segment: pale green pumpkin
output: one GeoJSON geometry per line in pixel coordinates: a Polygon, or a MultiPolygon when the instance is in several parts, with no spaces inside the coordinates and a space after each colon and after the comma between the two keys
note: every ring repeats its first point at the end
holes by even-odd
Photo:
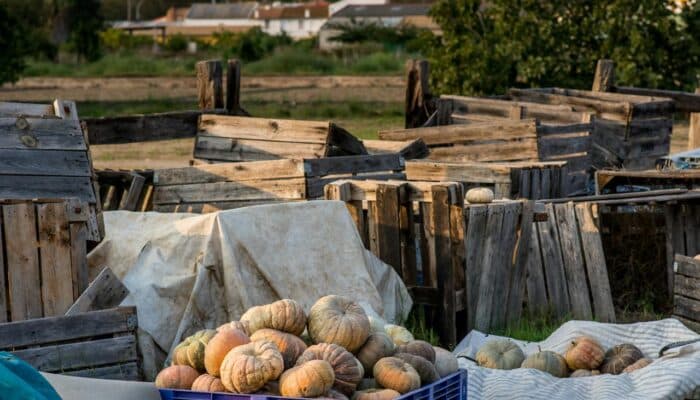
{"type": "Polygon", "coordinates": [[[540,351],[542,352],[534,353],[526,358],[521,365],[521,368],[531,368],[546,372],[556,377],[563,378],[568,376],[568,369],[565,358],[552,351],[540,351]]]}
{"type": "Polygon", "coordinates": [[[526,356],[517,344],[507,339],[496,339],[488,342],[480,348],[476,355],[476,360],[478,365],[487,368],[509,370],[519,368],[526,356]]]}

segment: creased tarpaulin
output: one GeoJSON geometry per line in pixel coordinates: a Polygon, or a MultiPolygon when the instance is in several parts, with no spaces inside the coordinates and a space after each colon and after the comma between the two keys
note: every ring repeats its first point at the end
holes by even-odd
{"type": "MultiPolygon", "coordinates": [[[[617,344],[630,343],[640,348],[646,356],[654,360],[650,365],[634,372],[617,375],[603,375],[581,378],[556,378],[544,372],[532,369],[517,369],[508,371],[482,368],[463,357],[459,357],[460,367],[468,369],[468,399],[565,399],[569,400],[600,399],[685,399],[700,395],[700,342],[668,350],[663,357],[659,358],[659,350],[672,343],[700,338],[676,319],[665,319],[659,321],[628,324],[610,324],[587,321],[571,321],[564,324],[543,342],[531,343],[514,340],[527,355],[543,350],[551,350],[563,355],[572,340],[581,335],[591,336],[607,349],[617,344]]],[[[486,335],[478,331],[473,331],[459,343],[454,354],[474,358],[479,348],[488,341],[500,336],[486,335]]]]}
{"type": "Polygon", "coordinates": [[[355,300],[390,322],[400,322],[407,316],[412,304],[407,289],[393,269],[379,260],[365,249],[344,203],[332,200],[259,206],[201,215],[190,214],[140,213],[122,211],[104,212],[106,239],[88,256],[92,277],[104,266],[110,266],[131,292],[122,305],[136,305],[140,329],[139,344],[144,357],[144,367],[149,378],[161,367],[165,352],[169,352],[181,339],[200,329],[215,328],[225,322],[237,319],[250,307],[284,298],[291,298],[301,303],[307,311],[319,297],[330,294],[342,295],[355,300]]]}

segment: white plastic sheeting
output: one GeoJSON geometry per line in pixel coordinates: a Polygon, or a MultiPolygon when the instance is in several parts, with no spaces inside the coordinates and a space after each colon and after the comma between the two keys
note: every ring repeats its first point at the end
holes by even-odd
{"type": "Polygon", "coordinates": [[[144,366],[147,378],[152,378],[162,365],[165,355],[183,338],[200,329],[216,327],[225,322],[237,319],[250,307],[284,298],[296,299],[308,311],[317,299],[327,294],[337,294],[353,299],[390,322],[403,321],[412,305],[407,289],[393,269],[379,260],[364,248],[344,203],[332,201],[308,202],[258,206],[201,215],[185,214],[139,213],[120,211],[104,213],[106,239],[88,256],[92,276],[104,265],[110,266],[131,292],[122,305],[136,305],[139,323],[139,345],[144,356],[144,366]]]}
{"type": "MultiPolygon", "coordinates": [[[[541,350],[550,350],[563,354],[573,339],[582,335],[588,335],[599,341],[605,349],[621,343],[633,343],[654,361],[648,366],[635,372],[618,375],[603,375],[581,378],[556,378],[546,373],[533,369],[497,370],[478,367],[470,360],[459,357],[460,367],[468,369],[468,399],[565,399],[569,400],[600,399],[677,399],[694,398],[700,394],[700,342],[668,350],[663,357],[659,358],[659,352],[663,347],[672,343],[700,338],[676,319],[665,319],[659,321],[628,324],[609,324],[586,321],[571,321],[564,324],[545,340],[537,343],[530,343],[514,340],[527,355],[541,350]]],[[[472,358],[483,344],[498,336],[484,334],[473,330],[457,347],[454,353],[472,358]]]]}

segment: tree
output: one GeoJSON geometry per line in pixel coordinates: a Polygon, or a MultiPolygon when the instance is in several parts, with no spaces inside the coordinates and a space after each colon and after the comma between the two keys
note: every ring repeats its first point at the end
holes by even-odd
{"type": "Polygon", "coordinates": [[[491,0],[484,2],[477,0],[439,0],[430,11],[443,32],[442,37],[434,37],[423,47],[432,63],[434,83],[439,91],[468,94],[489,94],[502,93],[509,87],[563,86],[577,88],[590,88],[597,59],[610,58],[616,62],[616,79],[622,84],[647,87],[684,88],[694,86],[693,73],[698,57],[689,53],[693,40],[665,2],[657,0],[622,0],[600,1],[570,0],[491,0]]]}
{"type": "Polygon", "coordinates": [[[24,62],[25,50],[25,30],[18,19],[8,11],[6,5],[0,2],[0,21],[4,21],[0,25],[0,84],[7,82],[14,82],[18,80],[21,73],[25,66],[24,62]]]}
{"type": "Polygon", "coordinates": [[[79,57],[89,61],[93,61],[101,58],[101,52],[99,32],[103,29],[103,20],[100,11],[100,0],[69,0],[67,8],[68,24],[70,33],[68,42],[79,57]]]}

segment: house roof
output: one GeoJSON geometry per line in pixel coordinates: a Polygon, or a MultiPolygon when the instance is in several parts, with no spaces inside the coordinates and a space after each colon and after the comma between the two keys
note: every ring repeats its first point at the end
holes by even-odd
{"type": "Polygon", "coordinates": [[[217,4],[203,3],[193,3],[187,15],[187,19],[245,19],[252,18],[254,12],[258,4],[254,2],[241,2],[239,3],[221,3],[217,4]]]}
{"type": "Polygon", "coordinates": [[[293,19],[312,18],[316,19],[323,18],[328,18],[329,14],[329,10],[328,3],[322,2],[313,3],[298,5],[284,6],[266,6],[258,9],[257,18],[262,19],[293,19]],[[308,9],[309,16],[307,18],[306,13],[308,9]]]}
{"type": "Polygon", "coordinates": [[[350,5],[345,7],[336,13],[333,17],[346,18],[381,17],[401,17],[410,16],[427,15],[430,8],[430,4],[385,4],[381,5],[350,5]]]}

